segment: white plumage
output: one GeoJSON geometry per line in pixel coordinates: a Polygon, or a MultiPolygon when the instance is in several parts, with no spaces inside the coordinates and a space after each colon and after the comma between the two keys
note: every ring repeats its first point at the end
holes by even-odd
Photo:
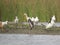
{"type": "Polygon", "coordinates": [[[55,24],[53,23],[49,23],[46,27],[46,29],[50,28],[55,24]]]}
{"type": "Polygon", "coordinates": [[[51,20],[51,22],[46,25],[46,29],[51,28],[55,23],[55,21],[56,19],[54,15],[53,16],[51,20]]]}
{"type": "Polygon", "coordinates": [[[51,20],[51,24],[52,22],[53,24],[56,19],[54,14],[51,20]]]}
{"type": "Polygon", "coordinates": [[[8,23],[8,21],[4,21],[6,22],[0,22],[0,28],[3,30],[4,25],[7,25],[8,23]]]}
{"type": "Polygon", "coordinates": [[[19,20],[17,16],[16,15],[14,22],[17,23],[18,23],[19,20]]]}
{"type": "Polygon", "coordinates": [[[27,21],[32,18],[30,16],[29,18],[25,12],[24,14],[26,17],[27,21]]]}
{"type": "Polygon", "coordinates": [[[2,22],[2,26],[9,24],[8,23],[8,21],[4,21],[6,22],[2,22]]]}
{"type": "Polygon", "coordinates": [[[38,22],[39,20],[37,16],[35,19],[35,22],[38,22]]]}
{"type": "Polygon", "coordinates": [[[38,23],[39,21],[38,17],[34,17],[36,18],[32,17],[31,19],[34,23],[34,25],[38,23]]]}
{"type": "Polygon", "coordinates": [[[35,17],[30,18],[32,17],[28,17],[26,13],[23,14],[26,16],[27,22],[29,18],[30,19],[32,20],[30,21],[37,22],[39,21],[38,17],[34,18],[35,17]]]}
{"type": "Polygon", "coordinates": [[[32,17],[28,17],[26,13],[23,14],[25,15],[28,22],[32,30],[33,26],[34,28],[35,23],[39,21],[38,17],[34,18],[35,17],[30,18],[32,17]]]}
{"type": "Polygon", "coordinates": [[[31,20],[34,22],[38,22],[39,21],[38,17],[34,17],[36,18],[32,17],[31,20]]]}
{"type": "Polygon", "coordinates": [[[3,29],[4,25],[7,25],[8,23],[8,21],[4,21],[6,22],[0,22],[0,29],[1,27],[2,31],[6,31],[4,30],[3,29]]]}
{"type": "Polygon", "coordinates": [[[34,22],[33,24],[34,18],[35,17],[30,18],[32,17],[28,17],[26,13],[23,14],[26,16],[27,21],[29,24],[31,31],[34,26],[34,22]]]}
{"type": "Polygon", "coordinates": [[[33,18],[32,16],[31,21],[33,21],[34,23],[35,19],[34,16],[33,18]]]}

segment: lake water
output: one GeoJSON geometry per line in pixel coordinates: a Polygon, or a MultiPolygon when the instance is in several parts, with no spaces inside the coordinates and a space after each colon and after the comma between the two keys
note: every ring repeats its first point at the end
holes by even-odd
{"type": "Polygon", "coordinates": [[[0,34],[0,45],[60,45],[60,35],[38,35],[26,34],[0,34]]]}
{"type": "MultiPolygon", "coordinates": [[[[49,23],[47,22],[40,22],[37,24],[34,25],[39,25],[40,27],[41,24],[46,25],[49,23]]],[[[55,25],[56,27],[60,27],[60,22],[56,22],[55,25]]],[[[29,23],[27,22],[22,23],[25,24],[25,25],[29,23]]]]}

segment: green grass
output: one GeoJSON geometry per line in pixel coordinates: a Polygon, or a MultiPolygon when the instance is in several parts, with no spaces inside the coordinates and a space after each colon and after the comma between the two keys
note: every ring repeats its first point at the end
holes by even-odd
{"type": "Polygon", "coordinates": [[[9,20],[9,21],[13,21],[15,16],[17,15],[18,16],[20,21],[26,21],[26,20],[23,14],[26,12],[28,15],[28,16],[33,17],[31,16],[35,17],[38,16],[40,20],[40,21],[45,22],[49,20],[52,15],[56,15],[57,20],[55,21],[60,22],[60,0],[0,0],[0,14],[1,18],[0,19],[2,19],[2,21],[9,20]]]}

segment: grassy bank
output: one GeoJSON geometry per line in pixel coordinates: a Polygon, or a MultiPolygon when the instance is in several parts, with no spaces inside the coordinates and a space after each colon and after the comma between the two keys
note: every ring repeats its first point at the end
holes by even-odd
{"type": "Polygon", "coordinates": [[[56,15],[57,20],[55,21],[60,22],[60,0],[0,0],[0,16],[1,18],[0,19],[4,21],[6,20],[13,21],[15,16],[17,15],[18,16],[20,21],[26,21],[26,20],[23,14],[26,12],[28,15],[28,16],[32,17],[32,16],[36,17],[34,16],[38,16],[40,20],[40,21],[44,22],[42,21],[48,21],[52,15],[56,15]]]}

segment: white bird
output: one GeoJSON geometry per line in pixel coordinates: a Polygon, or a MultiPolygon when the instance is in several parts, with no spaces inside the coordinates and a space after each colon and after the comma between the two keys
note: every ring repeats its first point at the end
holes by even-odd
{"type": "Polygon", "coordinates": [[[39,22],[39,20],[37,16],[35,19],[35,22],[39,22]]]}
{"type": "Polygon", "coordinates": [[[4,25],[7,25],[8,23],[8,21],[4,21],[6,22],[0,22],[0,28],[3,30],[1,31],[5,31],[3,29],[4,25]]]}
{"type": "Polygon", "coordinates": [[[51,22],[46,25],[46,29],[53,27],[54,23],[55,25],[55,21],[56,19],[54,15],[53,16],[51,20],[51,22]]]}
{"type": "Polygon", "coordinates": [[[26,17],[27,21],[32,18],[30,16],[29,18],[25,12],[24,14],[26,17]]]}
{"type": "Polygon", "coordinates": [[[34,25],[38,23],[39,21],[38,17],[34,18],[33,16],[31,19],[34,23],[34,25]]]}
{"type": "Polygon", "coordinates": [[[17,23],[18,23],[19,20],[17,16],[16,15],[14,22],[17,23]]]}
{"type": "MultiPolygon", "coordinates": [[[[56,19],[54,14],[51,20],[53,20],[55,21],[56,19]]],[[[53,23],[52,21],[50,22],[53,23]]]]}
{"type": "Polygon", "coordinates": [[[32,16],[31,21],[35,22],[35,18],[33,17],[32,16]]]}
{"type": "Polygon", "coordinates": [[[31,31],[34,26],[33,19],[34,18],[28,17],[26,13],[23,14],[26,16],[27,21],[29,24],[31,31]]]}
{"type": "Polygon", "coordinates": [[[8,23],[8,21],[4,21],[6,22],[2,22],[2,26],[9,24],[8,23]]]}
{"type": "Polygon", "coordinates": [[[38,22],[39,21],[38,17],[35,18],[33,17],[30,19],[34,22],[38,22]]]}
{"type": "Polygon", "coordinates": [[[32,22],[31,19],[28,19],[29,24],[31,31],[34,26],[33,20],[32,22]]]}

